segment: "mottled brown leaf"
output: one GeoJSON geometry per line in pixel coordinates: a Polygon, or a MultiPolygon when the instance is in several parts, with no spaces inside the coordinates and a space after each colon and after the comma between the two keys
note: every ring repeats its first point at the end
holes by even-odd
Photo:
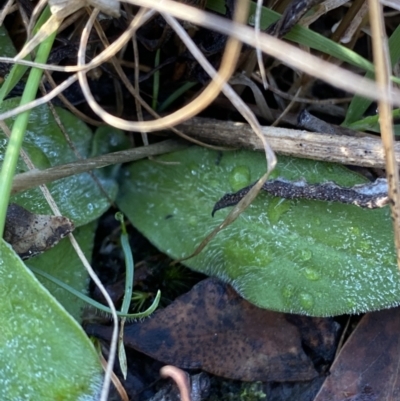
{"type": "Polygon", "coordinates": [[[370,313],[364,316],[341,351],[331,368],[331,372],[314,401],[395,401],[400,399],[400,335],[400,307],[387,310],[370,313]]]}
{"type": "Polygon", "coordinates": [[[74,227],[73,222],[67,218],[62,216],[38,215],[32,213],[17,204],[10,204],[7,211],[6,222],[4,233],[4,238],[13,248],[18,255],[23,259],[27,259],[45,251],[57,244],[60,240],[73,231],[74,227]]]}
{"type": "MultiPolygon", "coordinates": [[[[311,361],[302,348],[302,337],[299,329],[292,323],[287,320],[285,314],[273,312],[258,308],[238,296],[231,287],[214,279],[208,279],[199,283],[188,293],[180,297],[166,308],[157,312],[148,320],[125,326],[124,340],[127,347],[131,347],[165,363],[188,369],[201,369],[220,376],[247,381],[286,381],[309,380],[318,375],[311,361]]],[[[111,335],[110,327],[95,325],[87,326],[88,332],[101,338],[109,339],[111,335]]],[[[309,335],[307,341],[311,347],[314,340],[317,345],[328,345],[334,342],[329,336],[327,341],[317,335],[309,335]]],[[[327,319],[304,318],[309,322],[313,322],[314,329],[327,319]]]]}

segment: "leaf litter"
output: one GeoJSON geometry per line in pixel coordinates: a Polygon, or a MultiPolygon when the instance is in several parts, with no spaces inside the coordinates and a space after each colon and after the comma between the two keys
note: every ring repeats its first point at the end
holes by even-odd
{"type": "Polygon", "coordinates": [[[32,213],[17,204],[10,204],[7,211],[6,222],[4,236],[5,241],[11,244],[16,253],[23,259],[27,259],[42,253],[56,245],[60,240],[69,234],[74,230],[74,225],[72,221],[66,217],[62,216],[41,215],[32,213]]]}
{"type": "MultiPolygon", "coordinates": [[[[178,298],[166,308],[155,313],[150,319],[125,326],[124,339],[126,347],[135,349],[157,360],[185,369],[200,369],[218,376],[245,381],[305,381],[314,379],[320,375],[314,365],[314,361],[319,360],[318,370],[333,359],[338,337],[337,325],[331,318],[314,318],[302,316],[295,317],[258,308],[240,297],[230,286],[215,279],[206,279],[194,286],[192,290],[178,298]]],[[[110,339],[112,327],[92,324],[86,327],[88,333],[104,339],[110,339]]]]}

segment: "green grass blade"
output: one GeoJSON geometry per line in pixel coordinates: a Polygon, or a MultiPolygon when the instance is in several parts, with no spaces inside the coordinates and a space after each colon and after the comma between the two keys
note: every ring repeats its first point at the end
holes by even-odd
{"type": "MultiPolygon", "coordinates": [[[[3,235],[6,213],[10,195],[12,182],[16,167],[25,132],[28,122],[30,112],[26,112],[18,115],[13,126],[11,134],[4,158],[4,160],[0,174],[0,192],[2,195],[0,198],[0,236],[3,235]]],[[[32,68],[20,103],[22,105],[30,102],[35,99],[39,85],[43,73],[42,69],[32,68]]],[[[41,43],[38,49],[36,59],[37,63],[46,63],[57,33],[53,33],[41,43]]]]}
{"type": "MultiPolygon", "coordinates": [[[[9,75],[8,74],[6,79],[1,87],[0,92],[0,105],[6,97],[22,78],[28,69],[30,67],[22,65],[16,64],[11,68],[9,75]]],[[[32,33],[36,33],[40,28],[47,20],[51,15],[49,7],[46,7],[37,22],[32,33]]],[[[28,56],[23,59],[26,60],[30,60],[30,56],[28,56]]]]}
{"type": "MultiPolygon", "coordinates": [[[[353,51],[307,28],[300,26],[296,26],[284,37],[287,39],[294,42],[311,48],[334,57],[340,60],[361,68],[366,71],[374,71],[373,64],[353,51]]],[[[261,29],[265,29],[271,24],[279,19],[281,15],[263,6],[261,20],[261,29]]],[[[223,10],[222,0],[207,0],[207,8],[213,11],[220,12],[223,10]]],[[[254,17],[256,4],[251,2],[249,22],[251,24],[254,17]]]]}
{"type": "MultiPolygon", "coordinates": [[[[372,103],[370,99],[367,99],[357,95],[355,95],[352,100],[348,108],[346,116],[344,121],[342,125],[346,127],[351,127],[353,123],[360,119],[365,112],[372,103]]],[[[400,57],[400,24],[395,30],[389,39],[388,43],[389,47],[389,51],[391,59],[391,66],[393,67],[396,63],[400,57]]],[[[373,78],[375,74],[368,72],[366,75],[367,78],[373,78]]]]}

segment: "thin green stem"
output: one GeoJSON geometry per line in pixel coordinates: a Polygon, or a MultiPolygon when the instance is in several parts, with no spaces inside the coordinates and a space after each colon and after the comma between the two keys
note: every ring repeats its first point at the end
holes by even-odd
{"type": "Polygon", "coordinates": [[[121,223],[121,227],[122,231],[121,236],[121,244],[124,254],[126,270],[125,287],[123,302],[121,308],[121,313],[127,314],[129,310],[132,297],[133,286],[134,272],[134,263],[133,259],[132,252],[129,242],[129,238],[126,229],[122,213],[117,213],[116,217],[121,223]]]}
{"type": "MultiPolygon", "coordinates": [[[[153,77],[153,91],[152,108],[153,110],[157,110],[158,98],[159,93],[160,77],[160,73],[158,69],[154,74],[153,77]]],[[[160,59],[160,49],[158,49],[156,53],[155,60],[155,68],[159,67],[160,59]]]]}
{"type": "MultiPolygon", "coordinates": [[[[60,280],[41,270],[33,267],[29,268],[36,274],[43,277],[59,286],[74,295],[88,304],[98,309],[107,313],[111,314],[111,310],[106,306],[94,300],[65,283],[60,280]]],[[[132,319],[138,319],[146,317],[153,313],[158,306],[160,300],[161,294],[159,290],[152,304],[146,311],[130,314],[127,313],[117,312],[117,315],[122,318],[122,317],[132,319]]]]}
{"type": "MultiPolygon", "coordinates": [[[[11,191],[12,182],[15,172],[26,129],[27,128],[30,112],[25,112],[17,116],[13,126],[0,173],[0,237],[3,236],[6,214],[11,191]]],[[[42,69],[32,68],[28,78],[24,92],[21,98],[20,105],[25,104],[35,99],[39,85],[43,73],[42,69]]],[[[35,61],[42,63],[46,63],[54,41],[56,33],[51,35],[40,44],[35,61]]]]}

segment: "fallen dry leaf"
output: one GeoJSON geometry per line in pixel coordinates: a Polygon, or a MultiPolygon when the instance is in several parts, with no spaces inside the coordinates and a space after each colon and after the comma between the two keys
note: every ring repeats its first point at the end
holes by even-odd
{"type": "Polygon", "coordinates": [[[6,222],[4,233],[4,240],[8,242],[22,259],[27,259],[43,252],[54,246],[63,238],[73,231],[74,227],[73,222],[67,218],[62,216],[38,215],[32,213],[17,204],[10,204],[7,211],[6,222]]]}
{"type": "Polygon", "coordinates": [[[400,399],[400,380],[399,372],[400,350],[400,307],[392,309],[369,313],[363,317],[357,327],[353,332],[330,369],[331,374],[327,378],[314,401],[395,401],[400,399]]]}
{"type": "MultiPolygon", "coordinates": [[[[229,286],[215,279],[207,279],[194,286],[192,290],[177,299],[165,309],[158,311],[148,320],[125,326],[124,342],[127,347],[131,347],[165,363],[188,369],[201,369],[219,376],[246,381],[287,381],[310,380],[319,376],[310,358],[302,348],[303,341],[309,347],[316,345],[324,349],[336,344],[336,329],[333,320],[299,317],[301,323],[311,323],[312,328],[304,337],[296,325],[288,321],[285,314],[273,312],[258,308],[243,299],[229,286]],[[319,335],[315,331],[322,323],[329,327],[328,335],[319,335]]],[[[111,327],[90,324],[86,329],[89,334],[108,340],[111,335],[111,327]]],[[[333,351],[323,351],[333,356],[333,351]]]]}

